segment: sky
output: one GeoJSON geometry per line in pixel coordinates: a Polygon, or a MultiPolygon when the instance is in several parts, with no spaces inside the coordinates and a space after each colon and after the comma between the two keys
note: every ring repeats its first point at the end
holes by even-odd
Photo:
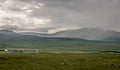
{"type": "Polygon", "coordinates": [[[0,29],[3,30],[11,30],[19,32],[29,32],[48,33],[52,33],[60,31],[73,29],[88,28],[98,28],[110,30],[119,31],[120,33],[120,0],[0,0],[0,29]]]}

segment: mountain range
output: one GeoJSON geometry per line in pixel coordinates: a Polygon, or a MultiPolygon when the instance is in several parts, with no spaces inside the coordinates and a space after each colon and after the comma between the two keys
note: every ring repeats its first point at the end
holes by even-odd
{"type": "Polygon", "coordinates": [[[40,33],[28,32],[21,33],[21,34],[26,35],[35,35],[41,37],[57,37],[72,38],[77,38],[89,40],[100,40],[115,41],[119,41],[120,39],[120,32],[110,30],[106,30],[97,28],[81,28],[83,29],[70,30],[62,31],[51,34],[44,34],[40,33]]]}
{"type": "Polygon", "coordinates": [[[13,31],[9,30],[0,30],[0,48],[5,47],[26,48],[38,48],[55,49],[66,50],[64,49],[75,50],[120,50],[120,33],[118,32],[107,30],[98,29],[92,28],[93,29],[89,28],[91,29],[87,28],[83,28],[85,29],[71,30],[63,31],[51,34],[47,34],[35,33],[34,32],[30,33],[17,33],[13,31]]]}

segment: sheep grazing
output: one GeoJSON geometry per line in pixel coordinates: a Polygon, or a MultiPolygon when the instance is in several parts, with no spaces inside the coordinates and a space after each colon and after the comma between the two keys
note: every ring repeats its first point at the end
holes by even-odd
{"type": "Polygon", "coordinates": [[[5,52],[8,52],[8,49],[4,49],[5,52]]]}

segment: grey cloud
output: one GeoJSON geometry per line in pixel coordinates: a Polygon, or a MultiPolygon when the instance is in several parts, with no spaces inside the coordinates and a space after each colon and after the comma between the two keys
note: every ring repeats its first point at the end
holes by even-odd
{"type": "Polygon", "coordinates": [[[7,25],[2,25],[4,26],[0,26],[3,30],[18,30],[18,27],[17,26],[7,25]]]}
{"type": "MultiPolygon", "coordinates": [[[[34,2],[39,3],[43,3],[46,5],[40,9],[36,9],[28,16],[30,17],[34,17],[38,18],[42,17],[51,19],[53,21],[45,27],[43,28],[38,28],[34,30],[39,31],[45,32],[51,29],[62,28],[66,28],[70,29],[70,27],[81,27],[79,28],[84,27],[95,27],[100,28],[113,30],[120,31],[120,19],[119,21],[120,17],[120,0],[20,0],[23,2],[32,4],[34,2]]],[[[11,10],[17,11],[21,11],[16,8],[15,8],[11,10]]]]}

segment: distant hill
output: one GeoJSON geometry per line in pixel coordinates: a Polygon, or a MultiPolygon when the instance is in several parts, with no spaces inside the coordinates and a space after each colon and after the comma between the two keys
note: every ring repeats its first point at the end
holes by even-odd
{"type": "Polygon", "coordinates": [[[8,34],[9,35],[16,34],[16,33],[10,30],[0,30],[0,34],[8,34]]]}
{"type": "MultiPolygon", "coordinates": [[[[77,38],[69,38],[64,36],[63,38],[62,36],[60,37],[59,38],[58,33],[59,35],[63,35],[65,34],[67,36],[66,34],[70,35],[68,34],[69,32],[68,30],[68,33],[65,32],[67,31],[57,33],[52,35],[54,37],[49,36],[51,37],[41,37],[34,35],[24,35],[16,33],[12,31],[5,30],[1,30],[0,33],[0,48],[3,47],[14,47],[18,48],[16,47],[23,48],[45,48],[50,49],[48,48],[57,49],[65,50],[63,49],[78,50],[120,50],[120,42],[118,41],[103,41],[89,40],[83,39],[79,37],[80,38],[75,37],[77,38]]],[[[75,33],[79,33],[77,31],[79,31],[78,29],[75,33]]],[[[70,34],[71,36],[75,36],[74,35],[70,34]]],[[[74,33],[74,30],[72,30],[73,32],[74,33]]],[[[71,33],[71,30],[70,32],[71,33]]]]}
{"type": "Polygon", "coordinates": [[[21,40],[24,39],[22,40],[37,38],[35,39],[39,38],[39,37],[32,35],[22,35],[18,33],[13,32],[15,31],[5,30],[0,30],[0,40],[12,40],[10,41],[15,40],[21,40]]]}
{"type": "Polygon", "coordinates": [[[77,38],[91,40],[101,40],[105,41],[103,40],[112,41],[120,41],[120,32],[110,30],[106,30],[95,28],[81,28],[83,29],[71,30],[61,31],[56,33],[50,34],[35,33],[34,32],[24,33],[21,34],[25,35],[35,35],[41,37],[58,37],[73,38],[77,38]]]}
{"type": "Polygon", "coordinates": [[[58,32],[53,35],[53,36],[58,37],[64,37],[75,38],[79,38],[91,40],[115,40],[113,41],[119,40],[120,42],[120,32],[118,32],[110,30],[105,30],[94,28],[81,28],[83,29],[74,30],[70,30],[58,32]]]}

